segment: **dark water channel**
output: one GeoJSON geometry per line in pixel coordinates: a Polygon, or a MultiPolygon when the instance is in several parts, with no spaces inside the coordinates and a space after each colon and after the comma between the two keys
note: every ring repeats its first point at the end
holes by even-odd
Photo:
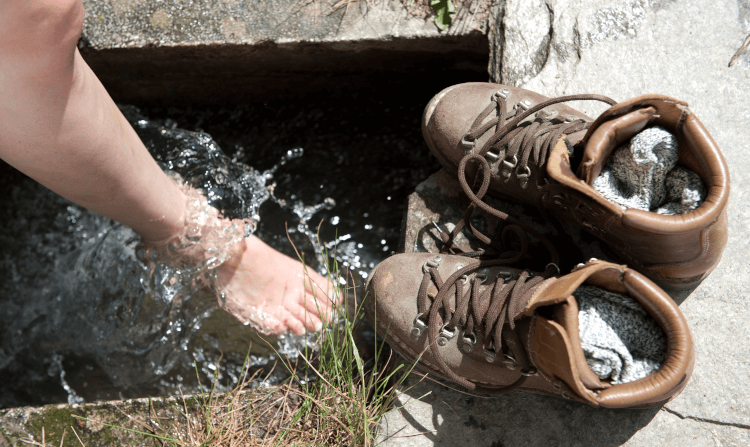
{"type": "MultiPolygon", "coordinates": [[[[275,355],[256,333],[216,308],[212,298],[198,292],[181,290],[162,284],[163,277],[145,277],[136,255],[139,240],[132,231],[65,201],[0,161],[0,408],[59,402],[87,401],[172,394],[197,390],[195,365],[204,384],[218,368],[221,386],[233,386],[250,344],[254,367],[269,369],[275,355]]],[[[370,268],[398,247],[401,221],[406,198],[420,182],[439,167],[421,138],[420,123],[422,108],[439,89],[457,82],[486,80],[482,72],[454,70],[425,79],[405,76],[342,86],[309,97],[233,106],[168,107],[154,104],[137,105],[153,127],[138,129],[147,144],[158,145],[160,130],[183,129],[208,133],[233,163],[256,176],[278,165],[272,179],[276,200],[266,200],[257,211],[260,218],[256,235],[282,252],[295,255],[284,228],[310,264],[319,268],[310,238],[298,228],[302,215],[314,231],[320,225],[320,245],[336,248],[336,260],[350,271],[360,289],[370,268]],[[279,166],[280,160],[298,147],[305,153],[279,166]]],[[[265,337],[281,353],[292,353],[305,339],[265,337]]],[[[232,203],[218,201],[232,214],[232,203]]]]}

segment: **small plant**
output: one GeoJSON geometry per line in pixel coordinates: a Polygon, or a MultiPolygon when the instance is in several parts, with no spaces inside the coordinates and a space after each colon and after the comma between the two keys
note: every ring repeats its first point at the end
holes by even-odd
{"type": "MultiPolygon", "coordinates": [[[[301,422],[307,432],[304,437],[304,444],[369,446],[374,445],[377,426],[382,416],[391,409],[397,396],[396,389],[413,369],[403,364],[396,365],[384,349],[385,342],[376,342],[373,358],[367,361],[361,356],[354,337],[357,332],[357,325],[361,320],[362,305],[357,305],[354,289],[346,287],[344,291],[340,307],[341,311],[339,322],[324,327],[320,337],[318,350],[307,349],[302,353],[302,358],[312,372],[313,381],[298,376],[297,372],[289,365],[293,378],[302,384],[302,401],[299,412],[295,416],[295,422],[301,422]]],[[[332,269],[328,269],[332,281],[338,277],[338,265],[334,262],[332,269]]]]}
{"type": "MultiPolygon", "coordinates": [[[[414,2],[417,4],[423,3],[425,5],[429,4],[432,8],[435,14],[434,22],[438,29],[442,31],[446,30],[453,23],[453,16],[457,12],[452,0],[407,0],[404,5],[409,6],[414,2]]],[[[343,7],[348,11],[349,5],[358,0],[339,0],[331,7],[331,11],[335,11],[343,7]]],[[[373,0],[366,0],[370,5],[374,5],[373,0]]]]}
{"type": "Polygon", "coordinates": [[[452,15],[456,13],[456,9],[451,0],[431,0],[430,4],[435,12],[434,24],[442,31],[446,30],[451,25],[453,20],[452,15]]]}

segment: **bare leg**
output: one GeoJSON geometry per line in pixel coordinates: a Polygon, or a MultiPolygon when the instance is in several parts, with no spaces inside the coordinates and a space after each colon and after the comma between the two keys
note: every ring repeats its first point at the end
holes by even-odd
{"type": "MultiPolygon", "coordinates": [[[[0,0],[0,154],[1,158],[63,197],[131,227],[147,241],[165,241],[180,233],[185,225],[185,196],[178,186],[163,173],[79,53],[76,46],[82,29],[84,10],[80,0],[0,0]]],[[[267,316],[261,329],[269,333],[280,333],[290,330],[299,333],[319,327],[320,319],[316,303],[316,296],[324,310],[331,306],[324,293],[313,294],[304,287],[302,264],[271,249],[254,236],[235,245],[232,258],[218,267],[217,272],[227,295],[226,309],[241,321],[247,321],[261,309],[267,316]]],[[[313,272],[309,272],[312,280],[327,290],[334,289],[325,279],[313,272]]]]}

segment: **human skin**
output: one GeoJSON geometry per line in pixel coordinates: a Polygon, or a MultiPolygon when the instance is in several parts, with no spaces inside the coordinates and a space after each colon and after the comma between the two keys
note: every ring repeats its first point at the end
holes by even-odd
{"type": "MultiPolygon", "coordinates": [[[[81,0],[0,0],[0,158],[61,196],[134,229],[149,246],[163,243],[180,234],[185,226],[185,196],[176,183],[161,170],[97,78],[82,58],[77,48],[83,24],[84,10],[81,0]]],[[[330,318],[333,305],[328,297],[335,289],[327,280],[313,271],[303,272],[303,264],[272,249],[254,235],[233,245],[231,258],[216,269],[226,298],[219,303],[242,322],[251,320],[258,326],[255,316],[260,312],[266,316],[258,328],[266,333],[279,334],[290,330],[297,334],[319,329],[323,318],[330,318]]]]}

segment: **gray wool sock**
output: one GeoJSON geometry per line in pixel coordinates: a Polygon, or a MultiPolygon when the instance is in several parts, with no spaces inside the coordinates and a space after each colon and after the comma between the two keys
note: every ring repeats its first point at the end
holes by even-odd
{"type": "Polygon", "coordinates": [[[676,166],[678,158],[678,146],[676,138],[668,131],[660,127],[651,127],[640,132],[627,143],[616,149],[594,182],[593,187],[608,200],[625,208],[631,208],[671,215],[687,213],[699,207],[706,198],[706,188],[697,174],[682,167],[676,166]]]}
{"type": "Polygon", "coordinates": [[[581,343],[588,365],[601,380],[608,380],[613,384],[622,384],[643,378],[658,370],[664,361],[667,347],[666,336],[663,331],[638,302],[632,298],[595,287],[583,285],[579,287],[573,294],[579,304],[579,332],[581,343]]]}

